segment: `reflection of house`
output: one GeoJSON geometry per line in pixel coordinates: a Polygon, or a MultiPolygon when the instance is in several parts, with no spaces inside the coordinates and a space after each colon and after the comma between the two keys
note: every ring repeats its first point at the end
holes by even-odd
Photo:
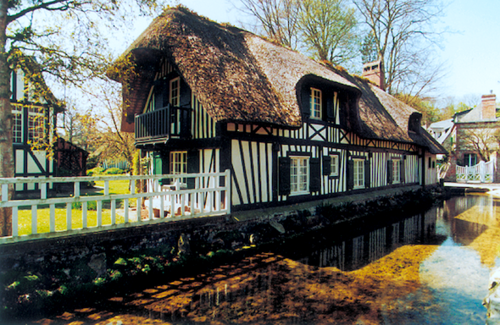
{"type": "Polygon", "coordinates": [[[132,58],[136,75],[124,78],[110,70],[109,76],[123,83],[124,109],[122,130],[135,131],[137,147],[152,158],[154,173],[211,172],[231,170],[231,204],[235,210],[248,209],[328,198],[334,196],[396,187],[404,189],[419,185],[433,185],[437,184],[436,154],[446,152],[420,125],[422,115],[362,78],[352,76],[344,71],[320,64],[302,55],[238,28],[223,26],[196,15],[183,8],[168,10],[154,21],[123,55],[132,58]]]}
{"type": "MultiPolygon", "coordinates": [[[[11,87],[11,102],[13,117],[13,143],[15,171],[15,177],[53,176],[55,172],[55,165],[53,160],[49,158],[49,150],[55,136],[56,115],[64,109],[63,104],[56,99],[45,84],[38,67],[34,61],[28,58],[23,60],[12,72],[11,87]]],[[[24,184],[24,188],[16,188],[16,192],[35,189],[34,184],[24,184]]]]}
{"type": "MultiPolygon", "coordinates": [[[[500,128],[500,121],[496,116],[496,95],[491,94],[487,95],[483,95],[481,103],[475,108],[455,114],[453,120],[454,126],[443,142],[443,146],[450,151],[449,159],[450,165],[445,179],[453,182],[456,178],[456,166],[471,166],[475,165],[481,161],[487,162],[493,160],[497,165],[497,151],[499,148],[495,134],[500,128]]],[[[499,169],[495,166],[495,181],[499,179],[499,169]]]]}

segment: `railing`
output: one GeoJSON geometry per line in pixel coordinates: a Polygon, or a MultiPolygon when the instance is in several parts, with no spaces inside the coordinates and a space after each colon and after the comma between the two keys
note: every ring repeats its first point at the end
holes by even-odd
{"type": "Polygon", "coordinates": [[[150,112],[135,116],[135,134],[136,142],[140,142],[158,138],[174,137],[181,138],[188,138],[191,134],[190,130],[191,112],[190,108],[175,107],[168,104],[167,106],[150,112]]]}
{"type": "Polygon", "coordinates": [[[213,173],[143,176],[115,176],[24,178],[0,178],[2,192],[0,208],[12,208],[12,236],[0,238],[0,244],[33,239],[65,236],[147,224],[187,219],[199,217],[230,214],[230,173],[228,169],[223,173],[213,173]],[[40,199],[20,200],[8,200],[8,187],[25,183],[38,183],[40,199]],[[80,188],[82,183],[104,181],[104,195],[96,195],[80,188]],[[110,194],[110,181],[125,181],[128,188],[128,194],[110,194]],[[54,184],[69,184],[66,195],[63,197],[48,190],[54,184]],[[141,181],[147,183],[148,191],[144,193],[136,193],[135,181],[141,181]],[[178,180],[193,180],[194,189],[184,188],[178,180]],[[175,185],[169,186],[159,184],[169,180],[175,185]],[[49,197],[54,194],[59,197],[49,197]]]}
{"type": "Polygon", "coordinates": [[[492,161],[486,162],[482,161],[476,165],[472,166],[456,166],[456,178],[457,182],[463,182],[492,183],[494,179],[494,162],[492,161]]]}

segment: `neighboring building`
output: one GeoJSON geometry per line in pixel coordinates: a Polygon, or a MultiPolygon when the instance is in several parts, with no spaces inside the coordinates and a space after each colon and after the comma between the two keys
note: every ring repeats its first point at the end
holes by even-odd
{"type": "MultiPolygon", "coordinates": [[[[55,164],[53,159],[49,159],[49,149],[55,140],[56,115],[64,109],[64,105],[56,99],[46,85],[36,63],[31,58],[25,58],[13,70],[11,74],[11,102],[13,118],[13,145],[15,173],[13,177],[24,177],[55,176],[55,164]]],[[[16,192],[37,189],[35,184],[24,184],[24,188],[15,188],[16,192]]]]}
{"type": "MultiPolygon", "coordinates": [[[[38,177],[61,176],[86,176],[86,161],[88,153],[82,149],[56,136],[57,114],[64,110],[64,104],[55,98],[45,82],[38,66],[32,58],[23,58],[19,64],[13,68],[11,75],[11,102],[13,117],[13,144],[15,172],[14,177],[38,177]]],[[[15,189],[17,195],[32,190],[38,189],[36,184],[26,184],[15,189]]]]}
{"type": "Polygon", "coordinates": [[[58,138],[54,146],[54,155],[56,166],[56,176],[60,177],[71,176],[87,176],[86,168],[87,160],[89,153],[83,149],[62,138],[58,138]]]}
{"type": "Polygon", "coordinates": [[[451,145],[454,143],[453,137],[454,131],[454,125],[453,119],[449,119],[433,123],[429,127],[429,133],[442,145],[449,151],[451,149],[451,145]]]}
{"type": "Polygon", "coordinates": [[[223,26],[192,13],[184,7],[164,11],[127,50],[107,75],[123,84],[124,111],[121,130],[135,132],[136,146],[153,159],[153,172],[157,174],[231,171],[232,210],[243,210],[282,205],[389,188],[413,189],[417,186],[433,186],[437,184],[436,154],[447,153],[421,126],[421,114],[361,77],[355,77],[342,70],[321,64],[301,54],[270,42],[249,32],[231,26],[223,26]],[[132,59],[135,73],[122,78],[116,71],[124,72],[122,63],[132,59]]]}
{"type": "Polygon", "coordinates": [[[494,134],[500,130],[500,121],[496,116],[496,94],[483,95],[480,104],[472,109],[455,114],[453,119],[435,123],[430,126],[431,132],[438,140],[449,152],[448,160],[450,164],[445,179],[447,181],[456,181],[456,166],[473,166],[482,161],[486,162],[493,161],[495,166],[495,170],[494,181],[500,180],[500,170],[497,165],[497,153],[499,149],[499,143],[494,134]]]}

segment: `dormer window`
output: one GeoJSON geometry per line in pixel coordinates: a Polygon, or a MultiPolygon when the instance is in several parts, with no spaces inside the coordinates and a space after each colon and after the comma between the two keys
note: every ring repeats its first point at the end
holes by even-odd
{"type": "Polygon", "coordinates": [[[311,88],[311,92],[310,109],[311,113],[310,117],[314,119],[322,119],[322,91],[318,89],[314,88],[311,88]]]}

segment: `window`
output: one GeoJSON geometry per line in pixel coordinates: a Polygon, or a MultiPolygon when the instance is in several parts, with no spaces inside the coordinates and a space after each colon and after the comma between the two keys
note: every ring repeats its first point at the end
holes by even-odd
{"type": "Polygon", "coordinates": [[[311,88],[311,98],[310,105],[311,115],[310,117],[314,119],[320,119],[322,118],[321,114],[322,102],[322,94],[321,90],[315,88],[311,88]]]}
{"type": "Polygon", "coordinates": [[[23,110],[21,105],[13,105],[12,107],[13,119],[13,143],[22,143],[22,117],[23,115],[22,110],[23,110]]]}
{"type": "Polygon", "coordinates": [[[401,181],[401,164],[399,159],[393,159],[392,168],[393,181],[391,182],[394,184],[399,184],[401,181]]]}
{"type": "Polygon", "coordinates": [[[28,111],[28,140],[35,142],[44,141],[44,134],[45,118],[43,112],[43,107],[29,106],[28,111]]]}
{"type": "Polygon", "coordinates": [[[180,78],[178,77],[176,78],[171,80],[170,83],[170,92],[169,103],[173,106],[179,106],[180,102],[180,78]]]}
{"type": "Polygon", "coordinates": [[[353,159],[353,163],[354,171],[353,175],[354,181],[354,189],[358,189],[366,187],[365,186],[365,160],[363,159],[353,159]]]}
{"type": "MultiPolygon", "coordinates": [[[[170,173],[173,174],[183,174],[187,173],[187,152],[185,151],[178,151],[176,152],[171,152],[170,155],[170,173]]],[[[174,184],[176,182],[185,183],[188,181],[184,178],[185,179],[173,179],[174,184]]]]}
{"type": "Polygon", "coordinates": [[[309,193],[308,188],[309,190],[309,157],[291,157],[290,176],[290,187],[291,194],[305,194],[309,193]]]}
{"type": "Polygon", "coordinates": [[[330,155],[330,176],[338,176],[339,174],[339,156],[337,155],[330,155]]]}
{"type": "Polygon", "coordinates": [[[187,152],[185,151],[180,151],[178,152],[171,152],[170,155],[170,173],[173,174],[178,174],[187,173],[187,152]]]}
{"type": "Polygon", "coordinates": [[[473,166],[477,164],[477,155],[475,154],[464,154],[464,164],[467,166],[473,166]]]}

